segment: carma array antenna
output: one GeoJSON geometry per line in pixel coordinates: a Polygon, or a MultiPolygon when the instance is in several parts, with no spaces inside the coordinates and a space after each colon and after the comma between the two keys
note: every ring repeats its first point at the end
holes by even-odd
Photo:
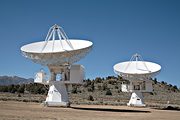
{"type": "Polygon", "coordinates": [[[119,64],[114,65],[114,72],[118,75],[127,80],[129,80],[129,81],[128,85],[127,83],[122,84],[121,88],[123,92],[132,92],[131,99],[130,97],[129,103],[126,104],[129,106],[145,106],[143,99],[142,92],[151,92],[153,91],[152,82],[150,79],[155,76],[160,72],[161,68],[161,66],[155,63],[146,61],[143,61],[142,57],[138,54],[134,54],[130,60],[130,61],[123,62],[117,63],[119,64]]]}
{"type": "Polygon", "coordinates": [[[67,91],[67,86],[71,84],[80,84],[83,82],[84,76],[84,67],[81,65],[74,65],[72,64],[78,61],[84,57],[91,51],[93,43],[87,40],[85,40],[69,39],[62,28],[56,24],[50,28],[45,40],[46,41],[42,41],[29,44],[22,46],[21,49],[22,53],[26,58],[30,59],[34,62],[48,67],[50,71],[51,75],[49,80],[45,80],[46,76],[44,72],[42,71],[38,72],[36,75],[34,82],[43,84],[47,84],[49,85],[49,89],[47,97],[45,102],[47,106],[68,106],[69,104],[68,96],[67,91]],[[58,81],[57,82],[57,78],[60,74],[62,80],[58,81]]]}

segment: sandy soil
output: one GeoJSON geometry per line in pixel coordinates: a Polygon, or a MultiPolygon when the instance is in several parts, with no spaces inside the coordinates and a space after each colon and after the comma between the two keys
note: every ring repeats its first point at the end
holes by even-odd
{"type": "Polygon", "coordinates": [[[68,108],[50,107],[44,107],[44,106],[37,103],[27,103],[23,102],[7,101],[0,101],[0,120],[170,120],[179,120],[180,118],[180,113],[179,111],[175,111],[159,110],[147,108],[137,108],[122,106],[110,106],[90,105],[72,105],[72,108],[68,108]]]}

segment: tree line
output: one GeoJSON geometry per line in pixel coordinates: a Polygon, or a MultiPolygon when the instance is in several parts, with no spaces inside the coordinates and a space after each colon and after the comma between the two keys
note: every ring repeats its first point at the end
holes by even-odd
{"type": "MultiPolygon", "coordinates": [[[[95,89],[95,84],[102,83],[102,85],[97,86],[99,91],[100,90],[106,91],[106,95],[112,95],[111,91],[108,87],[107,88],[108,84],[114,85],[114,88],[117,89],[120,87],[118,85],[117,87],[117,82],[120,81],[129,82],[120,77],[121,76],[116,77],[112,76],[109,76],[105,78],[98,77],[92,80],[89,79],[85,80],[84,79],[83,89],[87,89],[88,92],[93,92],[95,89]]],[[[18,93],[24,93],[41,94],[47,94],[48,92],[48,86],[46,85],[39,84],[35,83],[31,83],[29,84],[22,84],[14,85],[14,84],[6,86],[4,85],[0,85],[0,92],[18,93]]],[[[151,80],[155,83],[153,84],[160,84],[168,87],[168,90],[175,91],[173,92],[179,91],[180,91],[180,90],[175,84],[174,86],[163,81],[159,82],[158,82],[156,78],[151,80]]],[[[71,89],[71,93],[77,94],[76,93],[80,92],[78,88],[79,88],[78,86],[74,85],[72,91],[71,89]]]]}
{"type": "Polygon", "coordinates": [[[47,94],[48,90],[48,86],[45,86],[41,84],[33,83],[29,83],[31,84],[22,84],[14,85],[14,84],[6,86],[1,85],[0,88],[0,92],[4,92],[15,93],[25,93],[40,94],[47,94]]]}

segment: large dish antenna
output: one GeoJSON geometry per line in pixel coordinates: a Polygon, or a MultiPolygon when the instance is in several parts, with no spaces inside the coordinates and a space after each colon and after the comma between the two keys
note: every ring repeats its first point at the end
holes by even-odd
{"type": "Polygon", "coordinates": [[[46,99],[45,104],[49,106],[68,106],[69,104],[68,96],[67,91],[67,86],[70,84],[82,84],[82,83],[84,79],[84,67],[81,65],[71,65],[74,63],[78,61],[84,57],[89,53],[92,48],[93,43],[87,40],[85,40],[69,39],[64,31],[61,27],[56,24],[50,28],[46,37],[44,41],[37,42],[28,44],[21,47],[22,55],[36,63],[43,65],[48,66],[51,76],[49,80],[47,81],[45,80],[46,76],[44,72],[42,71],[38,72],[36,75],[34,82],[44,84],[49,84],[49,91],[46,99]],[[56,80],[60,77],[61,75],[60,81],[56,80]]]}

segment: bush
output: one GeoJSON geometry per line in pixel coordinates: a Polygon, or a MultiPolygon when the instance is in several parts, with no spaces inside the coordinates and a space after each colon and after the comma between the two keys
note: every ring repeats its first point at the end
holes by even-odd
{"type": "Polygon", "coordinates": [[[102,79],[100,77],[96,77],[98,78],[94,78],[96,79],[94,80],[96,84],[98,83],[102,83],[102,79]]]}
{"type": "Polygon", "coordinates": [[[116,89],[120,88],[116,85],[115,88],[116,89]]]}
{"type": "Polygon", "coordinates": [[[21,94],[18,94],[17,97],[21,97],[21,94]]]}
{"type": "Polygon", "coordinates": [[[161,84],[166,85],[167,85],[167,83],[163,81],[162,80],[161,84]]]}
{"type": "Polygon", "coordinates": [[[26,99],[23,99],[23,102],[30,102],[26,99]]]}
{"type": "Polygon", "coordinates": [[[71,93],[76,94],[77,94],[77,87],[73,87],[71,93]]]}
{"type": "Polygon", "coordinates": [[[177,86],[175,85],[172,87],[176,90],[178,90],[177,86]]]}
{"type": "Polygon", "coordinates": [[[112,93],[110,89],[109,89],[106,91],[106,95],[112,95],[112,93]]]}
{"type": "Polygon", "coordinates": [[[103,83],[102,88],[102,90],[107,90],[108,88],[106,83],[103,83]]]}
{"type": "Polygon", "coordinates": [[[115,80],[110,80],[109,79],[108,84],[114,85],[117,84],[117,81],[115,80]]]}
{"type": "Polygon", "coordinates": [[[19,93],[24,93],[25,87],[25,85],[23,84],[21,85],[20,86],[17,91],[19,93]]]}
{"type": "Polygon", "coordinates": [[[116,92],[120,93],[123,91],[119,90],[116,92]]]}
{"type": "Polygon", "coordinates": [[[0,92],[8,92],[8,86],[0,86],[0,92]]]}
{"type": "Polygon", "coordinates": [[[172,88],[172,91],[177,92],[179,90],[175,84],[172,88]]]}
{"type": "Polygon", "coordinates": [[[94,101],[94,99],[92,95],[89,95],[88,98],[89,101],[94,101]]]}
{"type": "Polygon", "coordinates": [[[157,84],[157,78],[154,78],[154,83],[157,84]]]}
{"type": "Polygon", "coordinates": [[[118,80],[122,80],[124,79],[120,76],[118,76],[118,80]]]}
{"type": "Polygon", "coordinates": [[[106,77],[106,80],[114,79],[118,79],[114,76],[110,76],[106,77]]]}
{"type": "Polygon", "coordinates": [[[86,82],[83,84],[83,87],[89,87],[87,86],[91,85],[91,81],[92,80],[88,79],[84,81],[86,82]]]}
{"type": "Polygon", "coordinates": [[[92,82],[90,86],[89,85],[87,90],[89,91],[87,92],[93,92],[94,90],[94,82],[92,82]]]}
{"type": "Polygon", "coordinates": [[[98,87],[98,90],[102,90],[102,86],[100,85],[96,86],[98,87]]]}
{"type": "Polygon", "coordinates": [[[93,89],[90,87],[88,87],[87,90],[89,92],[93,92],[93,89]]]}

